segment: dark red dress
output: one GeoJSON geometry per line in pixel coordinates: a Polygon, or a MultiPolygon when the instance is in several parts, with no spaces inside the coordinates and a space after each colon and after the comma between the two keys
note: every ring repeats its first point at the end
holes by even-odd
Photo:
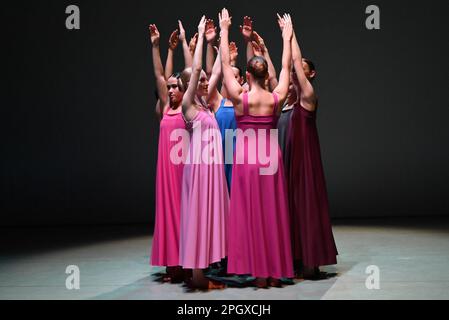
{"type": "Polygon", "coordinates": [[[316,111],[310,112],[298,104],[294,108],[291,121],[290,138],[291,150],[290,173],[288,177],[288,192],[290,212],[292,245],[294,259],[300,261],[305,267],[316,267],[324,265],[336,264],[337,251],[334,239],[330,220],[328,198],[321,157],[319,139],[316,124],[316,111]]]}

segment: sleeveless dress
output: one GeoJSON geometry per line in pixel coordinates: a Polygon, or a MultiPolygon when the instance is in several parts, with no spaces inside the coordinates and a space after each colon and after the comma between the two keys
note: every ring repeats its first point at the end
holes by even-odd
{"type": "Polygon", "coordinates": [[[291,150],[290,173],[288,181],[289,187],[289,201],[293,252],[295,260],[300,260],[305,267],[316,267],[324,265],[337,264],[336,255],[338,254],[334,239],[330,220],[328,199],[325,178],[322,164],[319,140],[316,124],[316,110],[312,112],[297,104],[294,108],[291,124],[291,150]]]}
{"type": "Polygon", "coordinates": [[[289,174],[290,162],[290,125],[293,108],[285,110],[286,104],[285,104],[278,121],[278,137],[279,145],[281,150],[284,166],[284,173],[287,178],[289,174]]]}
{"type": "MultiPolygon", "coordinates": [[[[218,109],[215,114],[216,120],[219,126],[221,132],[222,140],[223,154],[225,162],[224,166],[225,170],[226,177],[228,189],[230,191],[232,175],[232,163],[226,163],[226,155],[225,144],[226,130],[229,129],[236,130],[237,126],[235,118],[234,107],[232,106],[226,106],[225,104],[227,100],[223,98],[218,109]]],[[[233,152],[235,149],[235,138],[233,138],[233,152]]],[[[233,160],[233,154],[232,154],[230,159],[233,160]]]]}
{"type": "Polygon", "coordinates": [[[259,156],[255,164],[250,158],[247,146],[257,146],[258,153],[261,144],[270,145],[269,129],[276,129],[277,117],[275,111],[277,107],[277,95],[273,94],[274,100],[273,115],[267,116],[249,115],[248,94],[243,93],[243,116],[236,116],[238,128],[244,132],[253,129],[260,132],[266,132],[265,136],[258,134],[241,139],[242,132],[237,131],[236,151],[234,157],[234,163],[231,190],[232,197],[229,224],[228,273],[239,274],[248,274],[255,277],[267,278],[272,277],[277,279],[293,277],[293,268],[287,198],[283,164],[277,139],[274,141],[275,149],[271,150],[266,146],[267,154],[275,152],[278,165],[278,169],[274,174],[266,175],[260,175],[260,168],[268,166],[260,163],[259,156]],[[242,155],[244,159],[243,163],[239,165],[238,159],[242,155]]]}
{"type": "Polygon", "coordinates": [[[180,266],[191,269],[205,269],[212,263],[218,262],[226,256],[227,252],[226,232],[229,209],[229,198],[223,164],[222,143],[221,136],[217,122],[209,110],[200,110],[192,121],[186,124],[190,134],[190,143],[184,170],[182,186],[181,213],[180,266]]]}
{"type": "Polygon", "coordinates": [[[177,141],[170,141],[170,136],[174,129],[185,129],[185,124],[181,113],[169,114],[166,111],[160,123],[158,150],[157,168],[156,177],[156,199],[155,224],[151,258],[151,264],[157,266],[179,266],[180,215],[181,195],[183,168],[183,163],[175,164],[170,160],[170,149],[179,142],[177,141]]]}

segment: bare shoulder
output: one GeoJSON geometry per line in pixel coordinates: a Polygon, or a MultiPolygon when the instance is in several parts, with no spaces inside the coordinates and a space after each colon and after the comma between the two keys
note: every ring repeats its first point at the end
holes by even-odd
{"type": "Polygon", "coordinates": [[[239,115],[243,115],[243,96],[245,93],[246,92],[242,92],[239,96],[233,99],[230,99],[234,107],[234,111],[236,115],[241,116],[239,115]]]}
{"type": "Polygon", "coordinates": [[[307,97],[301,97],[300,104],[302,107],[308,111],[312,112],[316,111],[316,110],[318,106],[318,99],[314,94],[313,96],[307,97]]]}

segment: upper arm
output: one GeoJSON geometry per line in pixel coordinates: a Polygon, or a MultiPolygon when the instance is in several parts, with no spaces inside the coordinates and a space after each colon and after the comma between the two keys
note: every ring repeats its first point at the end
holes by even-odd
{"type": "Polygon", "coordinates": [[[156,84],[158,95],[160,100],[160,104],[163,106],[165,106],[168,100],[168,96],[167,85],[165,78],[163,75],[160,75],[156,77],[156,84]]]}
{"type": "Polygon", "coordinates": [[[183,96],[182,105],[182,109],[184,116],[187,120],[189,120],[193,119],[198,111],[194,108],[195,100],[195,93],[197,86],[201,69],[196,68],[192,68],[192,72],[187,90],[186,91],[183,96]]]}
{"type": "Polygon", "coordinates": [[[285,100],[287,96],[290,82],[290,77],[289,70],[285,68],[283,68],[280,73],[278,85],[276,87],[273,91],[274,92],[278,95],[279,99],[279,104],[282,105],[285,100]]]}
{"type": "Polygon", "coordinates": [[[316,98],[313,86],[307,78],[304,72],[302,65],[302,60],[294,60],[294,67],[298,78],[298,82],[300,94],[299,98],[301,101],[301,105],[312,112],[315,108],[316,102],[316,98]]]}
{"type": "Polygon", "coordinates": [[[214,112],[216,112],[220,103],[223,98],[223,96],[215,89],[213,93],[209,96],[207,102],[208,106],[212,108],[214,112]]]}
{"type": "Polygon", "coordinates": [[[162,117],[162,114],[160,106],[160,100],[158,100],[156,104],[155,111],[155,112],[159,119],[163,118],[162,117]]]}
{"type": "Polygon", "coordinates": [[[221,53],[219,53],[216,58],[213,66],[211,76],[209,80],[208,89],[208,94],[207,101],[209,101],[214,95],[219,94],[218,91],[217,87],[219,82],[222,75],[221,58],[220,59],[221,53]]]}
{"type": "Polygon", "coordinates": [[[235,80],[234,74],[231,67],[228,65],[223,65],[222,68],[223,68],[224,84],[226,88],[228,95],[227,99],[228,98],[231,100],[239,100],[240,96],[243,91],[243,89],[236,79],[235,80]]]}

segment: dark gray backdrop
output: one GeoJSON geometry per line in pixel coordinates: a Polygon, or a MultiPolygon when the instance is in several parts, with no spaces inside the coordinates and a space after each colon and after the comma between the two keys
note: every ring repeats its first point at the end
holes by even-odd
{"type": "MultiPolygon", "coordinates": [[[[254,27],[265,39],[276,66],[280,66],[281,40],[275,17],[276,12],[290,11],[305,56],[315,61],[319,72],[316,86],[320,99],[318,124],[330,199],[332,217],[357,217],[411,215],[447,215],[449,194],[447,184],[449,177],[448,72],[447,1],[429,0],[420,4],[407,1],[370,1],[280,0],[264,3],[253,1],[135,1],[58,1],[54,0],[3,4],[1,16],[4,85],[2,91],[1,225],[97,223],[129,223],[153,221],[155,171],[157,152],[158,124],[153,113],[155,103],[148,24],[156,23],[161,31],[163,60],[166,55],[168,34],[176,27],[177,18],[182,18],[189,38],[194,33],[201,13],[217,20],[217,12],[224,5],[229,8],[233,17],[232,37],[241,49],[239,62],[243,66],[245,51],[237,29],[244,15],[251,15],[255,21],[254,27]],[[65,28],[65,7],[70,4],[79,5],[81,12],[81,31],[70,31],[65,28]],[[381,30],[369,31],[365,28],[365,8],[370,4],[379,5],[381,12],[381,30]]],[[[178,48],[176,69],[181,68],[182,55],[178,48]]]]}

